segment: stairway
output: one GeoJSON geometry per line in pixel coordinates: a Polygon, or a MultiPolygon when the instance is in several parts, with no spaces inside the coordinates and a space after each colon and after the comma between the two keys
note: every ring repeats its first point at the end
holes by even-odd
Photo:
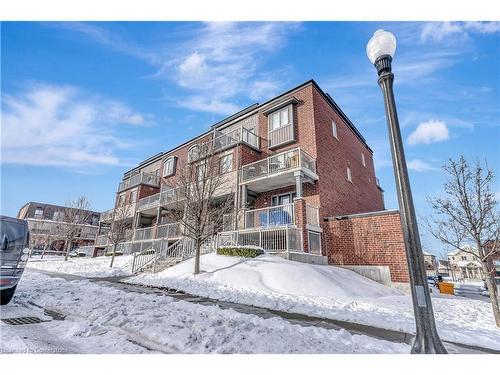
{"type": "MultiPolygon", "coordinates": [[[[181,238],[169,246],[168,247],[162,242],[159,249],[154,249],[154,253],[151,255],[151,249],[143,253],[134,253],[133,256],[134,256],[132,268],[132,273],[145,272],[157,273],[182,261],[194,257],[196,252],[194,239],[186,237],[181,237],[181,238]]],[[[203,241],[200,247],[200,252],[202,255],[214,252],[216,247],[216,235],[209,237],[203,241]]]]}

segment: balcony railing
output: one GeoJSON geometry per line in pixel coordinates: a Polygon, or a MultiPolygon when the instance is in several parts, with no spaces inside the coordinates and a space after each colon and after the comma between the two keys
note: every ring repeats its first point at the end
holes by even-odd
{"type": "Polygon", "coordinates": [[[277,129],[269,131],[269,146],[270,148],[290,142],[294,140],[294,124],[283,126],[277,129]]]}
{"type": "Polygon", "coordinates": [[[141,210],[145,210],[145,209],[158,207],[160,200],[160,193],[159,193],[143,198],[141,198],[138,202],[138,209],[141,210]]]}
{"type": "Polygon", "coordinates": [[[170,224],[166,224],[158,225],[157,229],[156,238],[169,238],[176,237],[180,236],[181,233],[180,228],[180,223],[168,223],[170,224]]]}
{"type": "Polygon", "coordinates": [[[279,173],[296,169],[304,169],[316,174],[315,159],[302,150],[298,148],[273,155],[265,159],[243,166],[242,169],[241,181],[242,183],[279,173]]]}
{"type": "Polygon", "coordinates": [[[135,241],[149,240],[153,238],[153,227],[148,227],[144,228],[139,228],[135,229],[133,239],[135,241]]]}
{"type": "Polygon", "coordinates": [[[223,133],[216,130],[213,142],[214,146],[214,151],[218,151],[227,148],[231,147],[241,142],[247,144],[255,149],[259,149],[259,137],[254,133],[247,129],[243,127],[239,127],[230,131],[231,132],[223,133]]]}
{"type": "Polygon", "coordinates": [[[246,229],[260,227],[267,227],[289,225],[295,223],[294,204],[289,204],[278,206],[273,206],[265,208],[246,211],[245,214],[244,228],[246,229]]]}
{"type": "Polygon", "coordinates": [[[97,236],[97,237],[95,241],[95,246],[103,246],[107,245],[108,241],[108,236],[105,234],[104,234],[97,236]]]}
{"type": "MultiPolygon", "coordinates": [[[[72,226],[73,228],[74,224],[69,224],[64,222],[47,220],[27,219],[28,223],[29,231],[33,234],[40,234],[52,236],[57,237],[61,237],[65,235],[69,230],[73,231],[72,226]]],[[[87,224],[76,224],[80,232],[74,237],[84,239],[95,239],[100,227],[87,224]]]]}
{"type": "Polygon", "coordinates": [[[300,229],[287,226],[286,227],[270,228],[257,228],[253,230],[223,232],[217,233],[217,247],[240,245],[238,246],[258,246],[262,248],[267,252],[303,252],[302,239],[302,232],[300,229]]]}
{"type": "Polygon", "coordinates": [[[120,183],[118,188],[118,192],[125,190],[138,185],[143,184],[152,186],[159,187],[160,181],[160,177],[150,173],[141,172],[120,183]]]}
{"type": "Polygon", "coordinates": [[[306,216],[307,224],[313,226],[320,227],[319,209],[320,208],[307,204],[306,205],[306,216]]]}

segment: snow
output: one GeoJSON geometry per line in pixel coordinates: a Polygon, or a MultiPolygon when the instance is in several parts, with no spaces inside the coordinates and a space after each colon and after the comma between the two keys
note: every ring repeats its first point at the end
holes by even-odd
{"type": "Polygon", "coordinates": [[[180,353],[409,353],[409,345],[393,343],[360,335],[353,335],[343,329],[338,331],[315,327],[304,327],[290,323],[280,318],[267,319],[213,306],[207,306],[176,300],[171,297],[154,293],[141,293],[123,290],[108,282],[87,280],[77,280],[69,281],[39,273],[34,270],[27,269],[18,287],[18,291],[10,305],[0,307],[2,314],[25,315],[43,314],[43,307],[66,314],[66,320],[19,326],[10,326],[0,323],[0,352],[25,352],[114,353],[141,353],[145,352],[180,353]]]}
{"type": "Polygon", "coordinates": [[[107,256],[92,258],[79,257],[73,258],[69,258],[66,262],[63,257],[53,257],[41,259],[30,258],[27,264],[27,268],[32,268],[44,271],[90,277],[100,277],[123,276],[131,275],[131,271],[133,255],[127,255],[125,256],[116,256],[114,260],[113,268],[110,268],[111,257],[107,256]]]}
{"type": "MultiPolygon", "coordinates": [[[[332,266],[314,265],[290,261],[267,254],[254,258],[242,258],[208,254],[201,257],[201,268],[204,272],[194,277],[192,273],[194,260],[190,259],[156,274],[143,274],[126,279],[128,283],[174,288],[191,294],[277,310],[304,314],[309,316],[334,319],[364,324],[377,327],[414,333],[415,327],[411,296],[405,295],[398,290],[381,285],[363,277],[349,270],[332,266]]],[[[438,331],[443,339],[460,343],[500,349],[500,331],[495,325],[490,303],[458,297],[442,295],[433,293],[433,305],[438,331]]]]}

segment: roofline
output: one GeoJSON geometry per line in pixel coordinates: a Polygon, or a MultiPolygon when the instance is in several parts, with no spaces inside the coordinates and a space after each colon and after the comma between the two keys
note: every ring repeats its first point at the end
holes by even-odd
{"type": "Polygon", "coordinates": [[[72,209],[80,211],[85,211],[93,213],[100,214],[100,212],[98,211],[81,209],[73,207],[70,207],[62,205],[50,203],[45,203],[33,201],[29,201],[22,206],[21,207],[18,212],[18,215],[22,209],[28,206],[32,205],[36,205],[51,206],[66,209],[72,209]]]}
{"type": "Polygon", "coordinates": [[[313,85],[331,107],[337,112],[367,149],[373,154],[373,150],[368,145],[365,139],[356,127],[347,116],[340,108],[330,95],[324,92],[316,82],[314,79],[310,79],[267,101],[261,104],[255,103],[241,110],[210,126],[209,130],[167,151],[159,153],[141,162],[133,168],[123,173],[125,175],[139,168],[150,164],[186,145],[210,133],[215,129],[220,127],[254,110],[259,109],[299,89],[309,85],[313,85]]]}

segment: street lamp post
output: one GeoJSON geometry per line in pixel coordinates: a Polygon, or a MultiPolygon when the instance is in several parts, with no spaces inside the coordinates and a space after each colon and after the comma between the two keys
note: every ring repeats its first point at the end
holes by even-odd
{"type": "Polygon", "coordinates": [[[405,157],[396,108],[393,90],[393,83],[394,77],[391,67],[392,58],[396,48],[396,40],[394,34],[378,29],[367,44],[367,54],[370,60],[376,67],[378,75],[378,82],[382,90],[384,97],[385,106],[396,185],[407,258],[416,327],[416,333],[411,353],[447,353],[447,352],[438,335],[435,325],[433,310],[427,281],[423,254],[420,241],[405,157]]]}

